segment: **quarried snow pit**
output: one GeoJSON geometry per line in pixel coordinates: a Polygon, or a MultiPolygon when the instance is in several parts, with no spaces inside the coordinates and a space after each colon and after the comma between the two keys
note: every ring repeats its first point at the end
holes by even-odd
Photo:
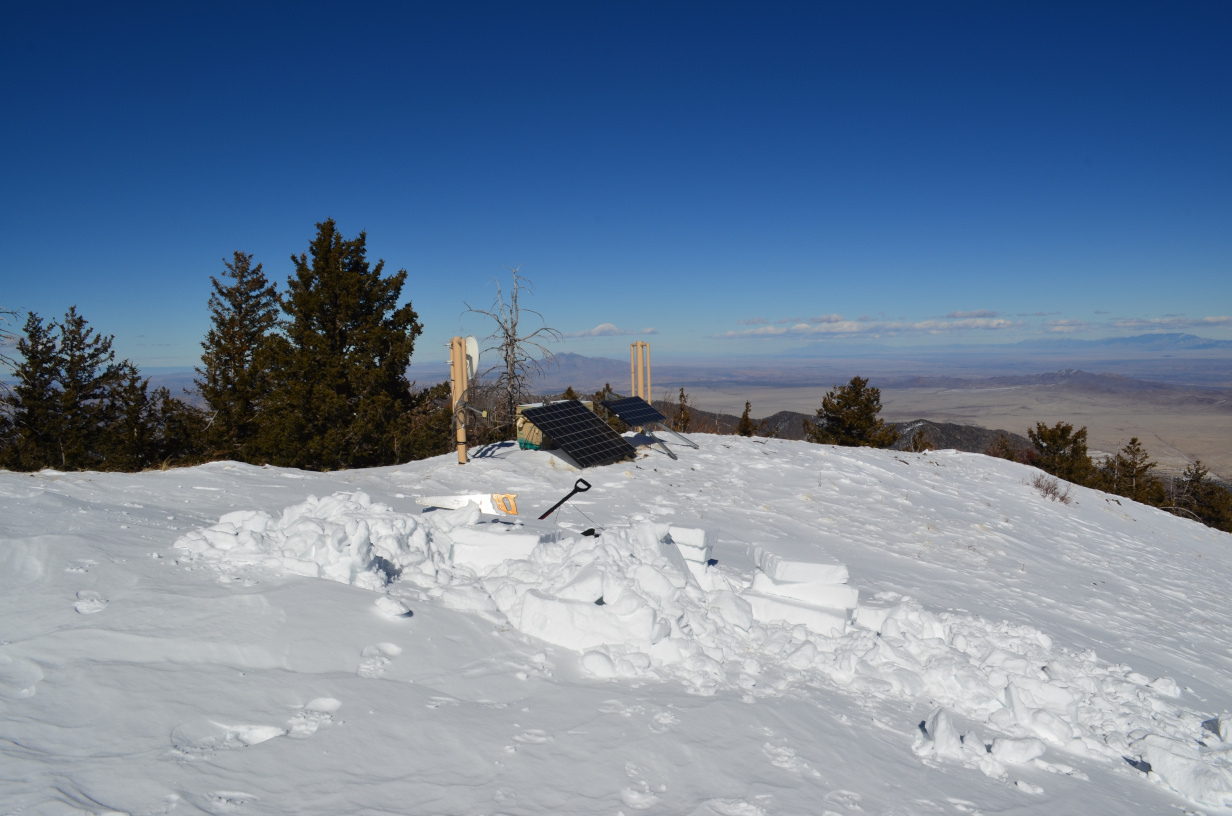
{"type": "MultiPolygon", "coordinates": [[[[1041,788],[1025,780],[1010,780],[1011,768],[1025,767],[1082,778],[1059,754],[1094,758],[1123,767],[1128,759],[1151,778],[1200,803],[1232,806],[1232,720],[1208,720],[1176,703],[1180,691],[1172,679],[1144,677],[1127,666],[1102,664],[1093,653],[1067,651],[1037,629],[956,613],[931,612],[909,598],[882,592],[862,604],[844,566],[790,561],[759,549],[755,553],[758,572],[750,578],[709,563],[712,545],[705,531],[646,522],[607,527],[599,537],[575,535],[559,527],[482,516],[477,506],[413,516],[401,514],[358,493],[341,493],[289,507],[277,518],[261,512],[229,513],[215,526],[183,536],[174,546],[224,569],[256,565],[353,584],[383,593],[382,612],[398,616],[410,601],[431,599],[447,607],[503,616],[519,632],[581,653],[580,666],[598,678],[680,681],[689,691],[703,695],[730,688],[748,700],[781,695],[792,685],[820,685],[869,699],[898,700],[932,709],[924,721],[902,722],[902,744],[927,762],[956,762],[1035,794],[1041,788]]],[[[240,742],[265,737],[266,733],[212,725],[208,740],[240,742]]],[[[376,677],[388,655],[364,652],[376,677]]]]}

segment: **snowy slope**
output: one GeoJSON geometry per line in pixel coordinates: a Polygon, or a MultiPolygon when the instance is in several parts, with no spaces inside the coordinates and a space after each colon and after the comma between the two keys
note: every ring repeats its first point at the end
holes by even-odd
{"type": "Polygon", "coordinates": [[[577,473],[551,454],[492,447],[463,468],[446,457],[394,468],[319,474],[225,463],[145,474],[0,474],[0,814],[15,813],[765,813],[1156,813],[1195,808],[1213,814],[1232,793],[1226,711],[1232,706],[1228,595],[1232,537],[1144,506],[1080,488],[1067,507],[1031,488],[1031,468],[969,453],[914,454],[699,435],[702,448],[577,473]],[[837,635],[747,617],[758,551],[800,561],[846,565],[864,623],[837,635]],[[489,564],[463,558],[467,536],[487,522],[468,510],[422,514],[414,496],[486,492],[513,492],[526,518],[566,494],[580,474],[595,486],[560,511],[561,534],[515,561],[489,564]],[[663,539],[666,524],[711,530],[717,566],[683,568],[663,539]],[[526,611],[533,608],[587,616],[582,624],[526,611]],[[606,606],[581,600],[600,586],[606,606]]]}

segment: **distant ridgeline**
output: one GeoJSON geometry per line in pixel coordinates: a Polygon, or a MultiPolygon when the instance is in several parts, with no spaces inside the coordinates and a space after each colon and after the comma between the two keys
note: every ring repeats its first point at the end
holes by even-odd
{"type": "MultiPolygon", "coordinates": [[[[900,437],[892,448],[900,450],[907,449],[914,434],[922,429],[937,449],[951,449],[983,454],[998,437],[1007,437],[1016,445],[1025,447],[1031,445],[1026,437],[1006,431],[951,423],[940,423],[921,419],[906,422],[888,423],[899,431],[900,437]]],[[[792,440],[804,440],[806,436],[804,422],[816,419],[812,415],[789,411],[781,411],[760,420],[756,435],[792,440]]],[[[741,417],[730,414],[709,412],[691,407],[694,430],[730,434],[735,432],[741,417]]],[[[668,416],[676,407],[676,403],[655,400],[655,405],[668,416]]]]}

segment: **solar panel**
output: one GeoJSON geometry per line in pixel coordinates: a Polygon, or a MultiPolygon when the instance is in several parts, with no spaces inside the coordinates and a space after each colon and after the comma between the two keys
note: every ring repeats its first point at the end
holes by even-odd
{"type": "Polygon", "coordinates": [[[603,406],[613,413],[631,427],[651,425],[658,423],[666,422],[666,417],[641,397],[634,396],[615,400],[603,400],[603,406]]]}
{"type": "Polygon", "coordinates": [[[607,464],[636,456],[636,451],[628,442],[578,400],[564,400],[537,407],[524,409],[523,415],[577,462],[582,468],[607,464]]]}

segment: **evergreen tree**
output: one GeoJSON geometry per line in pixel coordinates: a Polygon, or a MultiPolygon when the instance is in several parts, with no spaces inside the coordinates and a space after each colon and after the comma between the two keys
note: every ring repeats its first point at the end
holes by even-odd
{"type": "Polygon", "coordinates": [[[900,435],[895,427],[886,425],[878,415],[881,411],[880,392],[878,388],[869,386],[867,379],[856,376],[846,386],[837,386],[826,393],[820,406],[816,411],[817,423],[805,421],[806,439],[814,443],[883,448],[892,447],[898,440],[900,435]]]}
{"type": "Polygon", "coordinates": [[[756,428],[750,416],[751,403],[746,401],[745,407],[736,428],[736,434],[746,437],[751,437],[755,434],[756,428]]]}
{"type": "Polygon", "coordinates": [[[148,465],[185,464],[195,464],[205,459],[205,449],[206,416],[203,411],[171,396],[168,388],[160,387],[150,395],[150,420],[155,427],[148,465]]]}
{"type": "Polygon", "coordinates": [[[1156,467],[1136,436],[1117,453],[1101,462],[1096,479],[1092,482],[1105,490],[1143,503],[1157,506],[1164,503],[1166,494],[1163,483],[1150,472],[1156,467]]]}
{"type": "Polygon", "coordinates": [[[17,341],[16,347],[19,358],[12,367],[17,384],[0,398],[7,416],[2,464],[13,470],[35,470],[52,463],[58,437],[59,411],[57,347],[54,336],[55,323],[45,324],[36,313],[30,312],[24,326],[24,336],[17,341]]]}
{"type": "Polygon", "coordinates": [[[105,457],[104,435],[108,417],[110,391],[119,384],[121,372],[112,349],[114,337],[98,335],[77,312],[73,305],[59,325],[56,359],[59,390],[56,420],[53,424],[59,456],[58,467],[71,470],[97,469],[102,465],[105,457]]]}
{"type": "Polygon", "coordinates": [[[1176,493],[1171,506],[1165,508],[1173,511],[1180,510],[1182,515],[1186,515],[1216,529],[1232,533],[1232,492],[1213,481],[1209,476],[1209,470],[1199,460],[1189,465],[1176,484],[1176,493]]]}
{"type": "Polygon", "coordinates": [[[593,411],[615,431],[622,434],[629,430],[629,426],[622,420],[603,406],[603,402],[621,398],[614,391],[609,383],[605,383],[604,388],[596,392],[591,399],[593,411]]]}
{"type": "Polygon", "coordinates": [[[1035,455],[1034,450],[1029,448],[1025,448],[1015,443],[1006,433],[999,433],[983,452],[986,455],[1027,464],[1033,464],[1035,455]]]}
{"type": "Polygon", "coordinates": [[[177,461],[193,454],[201,423],[199,412],[170,397],[165,388],[149,394],[147,381],[130,361],[114,362],[113,337],[97,335],[72,307],[62,322],[45,324],[37,314],[28,315],[23,338],[16,344],[21,359],[14,367],[18,385],[0,400],[10,420],[3,430],[5,443],[0,448],[0,464],[13,469],[32,470],[48,467],[70,470],[138,470],[166,460],[177,461]]]}
{"type": "Polygon", "coordinates": [[[678,399],[670,423],[672,429],[680,433],[688,432],[692,424],[692,415],[689,405],[689,397],[685,391],[684,387],[680,387],[678,399]]]}
{"type": "Polygon", "coordinates": [[[383,279],[384,260],[371,267],[366,256],[366,232],[348,241],[339,232],[333,219],[320,222],[307,254],[291,257],[296,269],[280,302],[285,317],[281,334],[270,337],[266,366],[273,381],[269,397],[261,406],[258,433],[263,454],[276,464],[321,469],[371,466],[395,462],[396,438],[415,402],[406,375],[415,341],[423,329],[411,304],[397,305],[408,273],[404,270],[383,279]]]}
{"type": "Polygon", "coordinates": [[[148,390],[148,380],[142,378],[137,368],[126,359],[116,367],[116,378],[106,393],[103,405],[104,432],[101,443],[105,459],[101,469],[124,471],[139,471],[152,464],[155,447],[156,421],[152,415],[153,407],[148,390]]]}
{"type": "Polygon", "coordinates": [[[99,335],[72,306],[62,321],[45,324],[37,314],[30,313],[17,349],[21,359],[14,368],[18,385],[2,399],[9,417],[2,464],[15,469],[30,470],[48,467],[70,470],[97,469],[135,469],[141,466],[150,431],[146,425],[148,402],[143,381],[134,365],[126,360],[116,364],[112,337],[99,335]]]}
{"type": "MultiPolygon", "coordinates": [[[[393,459],[399,462],[449,453],[455,450],[452,420],[453,422],[451,382],[445,381],[415,393],[411,409],[398,424],[394,439],[393,459]]],[[[467,429],[471,447],[498,440],[489,437],[490,427],[481,424],[477,428],[467,429]]]]}
{"type": "Polygon", "coordinates": [[[578,394],[570,384],[561,395],[561,400],[575,400],[580,399],[578,394]]]}
{"type": "Polygon", "coordinates": [[[212,325],[203,343],[202,367],[196,369],[199,376],[194,383],[211,411],[206,434],[206,445],[217,455],[244,461],[254,460],[253,441],[257,431],[257,415],[269,389],[268,373],[258,360],[270,334],[277,324],[277,296],[274,285],[267,280],[260,264],[252,265],[252,255],[236,251],[231,262],[224,260],[226,284],[211,276],[213,290],[208,304],[212,325]]]}
{"type": "Polygon", "coordinates": [[[1094,465],[1087,451],[1087,430],[1084,426],[1076,432],[1070,423],[1059,422],[1050,428],[1042,422],[1037,422],[1036,429],[1028,429],[1028,436],[1034,448],[1034,462],[1039,468],[1052,475],[1079,485],[1088,485],[1096,477],[1094,465]]]}

